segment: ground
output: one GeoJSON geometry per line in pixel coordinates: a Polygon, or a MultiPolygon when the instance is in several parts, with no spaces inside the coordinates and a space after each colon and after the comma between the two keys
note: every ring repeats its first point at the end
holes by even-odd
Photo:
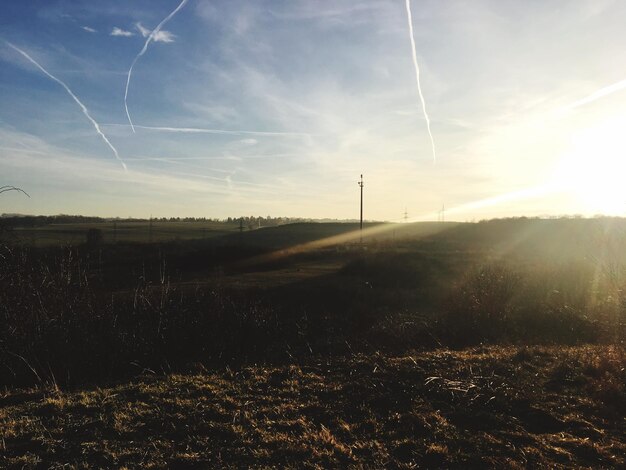
{"type": "Polygon", "coordinates": [[[200,364],[191,365],[188,374],[155,375],[148,371],[129,382],[73,390],[10,390],[0,396],[0,466],[10,468],[138,468],[220,468],[224,467],[359,468],[529,468],[618,468],[626,465],[625,350],[614,346],[542,347],[490,346],[457,351],[445,349],[394,356],[371,354],[307,360],[279,365],[269,364],[208,371],[200,364]]]}
{"type": "Polygon", "coordinates": [[[236,227],[198,223],[136,223],[100,226],[104,243],[84,243],[90,223],[6,230],[0,252],[0,468],[626,468],[626,219],[512,219],[472,224],[420,224],[372,225],[362,245],[344,234],[357,228],[355,224],[296,224],[239,232],[236,227]]]}

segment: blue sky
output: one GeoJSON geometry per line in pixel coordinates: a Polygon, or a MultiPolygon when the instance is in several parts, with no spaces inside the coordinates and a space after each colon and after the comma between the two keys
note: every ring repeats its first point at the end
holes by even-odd
{"type": "Polygon", "coordinates": [[[400,220],[406,208],[413,219],[436,219],[436,212],[444,203],[452,220],[512,215],[626,213],[626,193],[616,175],[624,172],[626,108],[626,3],[618,1],[411,1],[413,27],[422,88],[437,150],[435,163],[415,80],[405,1],[239,1],[190,0],[157,32],[133,68],[126,102],[136,131],[131,130],[123,103],[128,71],[153,29],[180,5],[180,0],[140,1],[6,1],[0,7],[0,183],[20,186],[31,194],[30,200],[17,193],[2,194],[0,211],[45,214],[68,213],[108,216],[196,216],[219,217],[241,214],[352,218],[358,216],[358,175],[365,174],[367,219],[400,220]],[[126,171],[67,90],[18,51],[26,54],[62,82],[86,108],[127,167],[126,171]]]}

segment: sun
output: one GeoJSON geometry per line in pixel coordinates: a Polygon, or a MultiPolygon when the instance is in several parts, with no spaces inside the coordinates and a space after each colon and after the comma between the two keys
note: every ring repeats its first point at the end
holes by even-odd
{"type": "Polygon", "coordinates": [[[560,189],[571,195],[577,208],[588,214],[626,215],[626,116],[605,121],[597,125],[587,128],[572,138],[571,148],[558,163],[554,178],[555,184],[560,189]]]}

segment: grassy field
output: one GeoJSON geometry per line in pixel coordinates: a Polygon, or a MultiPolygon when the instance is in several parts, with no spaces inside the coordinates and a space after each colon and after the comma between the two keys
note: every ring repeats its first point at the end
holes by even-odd
{"type": "MultiPolygon", "coordinates": [[[[60,246],[85,244],[88,230],[95,229],[101,231],[103,243],[160,243],[178,240],[220,239],[220,243],[242,243],[268,247],[282,247],[319,240],[357,231],[359,227],[356,223],[295,223],[272,227],[250,228],[246,226],[241,232],[238,221],[232,223],[209,221],[152,221],[139,220],[135,221],[76,223],[53,223],[30,227],[17,226],[0,233],[0,241],[31,246],[60,246]]],[[[398,242],[422,237],[456,225],[451,223],[375,224],[365,223],[366,232],[365,241],[371,242],[398,242]],[[367,229],[378,226],[385,226],[384,230],[367,235],[367,229]]],[[[359,237],[356,233],[349,241],[357,241],[359,237]]]]}
{"type": "Polygon", "coordinates": [[[205,221],[207,222],[141,221],[125,221],[123,222],[113,222],[50,224],[37,227],[17,227],[3,237],[8,241],[33,246],[50,246],[79,245],[85,243],[88,230],[95,229],[101,231],[104,243],[127,242],[148,243],[175,240],[203,239],[231,234],[238,231],[238,225],[205,221]]]}
{"type": "Polygon", "coordinates": [[[74,233],[84,241],[63,247],[63,235],[50,244],[32,244],[15,229],[0,245],[0,423],[0,466],[18,468],[150,467],[154,468],[257,467],[527,468],[621,467],[626,452],[626,219],[509,219],[477,223],[367,224],[361,245],[356,224],[293,224],[240,232],[219,226],[198,238],[203,226],[195,222],[163,222],[162,239],[142,240],[145,225],[128,228],[137,238],[112,242],[109,231],[96,243],[84,243],[89,225],[35,227],[34,232],[74,233]]]}
{"type": "Polygon", "coordinates": [[[460,351],[439,350],[394,356],[374,354],[312,360],[277,366],[252,366],[208,372],[198,365],[193,373],[141,377],[125,383],[71,392],[29,390],[6,392],[0,397],[1,465],[5,468],[272,468],[385,468],[622,468],[626,463],[626,432],[624,392],[624,348],[586,347],[485,347],[460,351]]]}

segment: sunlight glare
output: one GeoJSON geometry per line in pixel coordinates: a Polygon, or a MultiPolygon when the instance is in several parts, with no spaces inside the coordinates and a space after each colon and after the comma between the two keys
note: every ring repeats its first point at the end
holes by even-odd
{"type": "Polygon", "coordinates": [[[600,124],[586,129],[572,138],[571,150],[558,162],[555,178],[557,184],[574,197],[576,205],[588,213],[601,213],[607,215],[625,215],[626,208],[626,117],[620,117],[605,121],[600,124]]]}

